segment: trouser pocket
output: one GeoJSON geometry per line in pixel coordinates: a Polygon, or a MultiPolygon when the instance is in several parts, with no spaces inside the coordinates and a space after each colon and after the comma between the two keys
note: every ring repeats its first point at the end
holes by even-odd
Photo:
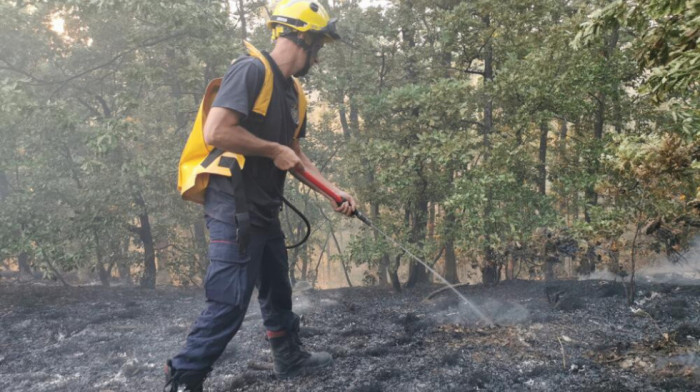
{"type": "Polygon", "coordinates": [[[230,223],[209,219],[207,223],[210,231],[209,256],[210,261],[205,280],[205,292],[207,299],[235,306],[243,305],[246,293],[249,289],[249,256],[241,254],[236,236],[236,225],[230,223]]]}

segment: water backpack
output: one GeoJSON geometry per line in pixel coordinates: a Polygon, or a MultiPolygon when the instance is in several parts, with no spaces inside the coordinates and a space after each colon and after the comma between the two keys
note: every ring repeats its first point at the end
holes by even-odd
{"type": "MultiPolygon", "coordinates": [[[[211,81],[208,85],[198,111],[193,127],[183,151],[180,159],[178,173],[178,190],[183,198],[203,205],[205,192],[211,174],[229,177],[235,176],[238,171],[243,169],[246,160],[243,155],[221,150],[207,144],[204,140],[204,127],[207,115],[218,92],[222,81],[221,77],[211,81]]],[[[265,68],[265,73],[263,85],[255,101],[252,112],[265,118],[272,94],[274,75],[267,58],[250,43],[244,42],[250,56],[257,58],[262,62],[265,68]]],[[[298,98],[298,115],[299,123],[294,133],[294,138],[297,138],[305,119],[307,102],[303,89],[296,78],[292,78],[298,98]]]]}

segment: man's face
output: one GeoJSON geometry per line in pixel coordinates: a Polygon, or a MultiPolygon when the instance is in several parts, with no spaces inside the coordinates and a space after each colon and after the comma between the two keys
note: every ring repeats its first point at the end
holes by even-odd
{"type": "Polygon", "coordinates": [[[303,68],[293,75],[296,77],[304,76],[308,73],[311,67],[319,62],[318,55],[319,52],[324,45],[323,37],[310,34],[304,34],[302,38],[305,42],[308,48],[303,51],[305,55],[305,62],[303,68]]]}
{"type": "Polygon", "coordinates": [[[316,37],[311,40],[310,45],[309,55],[312,63],[315,64],[319,62],[318,58],[318,54],[321,49],[322,49],[324,45],[324,40],[320,37],[316,37]]]}

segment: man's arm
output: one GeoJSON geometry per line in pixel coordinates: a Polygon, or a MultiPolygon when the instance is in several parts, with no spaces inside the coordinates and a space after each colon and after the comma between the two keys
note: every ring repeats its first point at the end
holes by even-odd
{"type": "MultiPolygon", "coordinates": [[[[236,111],[220,107],[212,107],[208,114],[204,129],[204,138],[206,143],[223,150],[250,156],[252,155],[266,157],[273,160],[275,166],[281,170],[290,171],[294,176],[294,170],[303,171],[308,170],[328,187],[348,201],[340,206],[331,201],[335,210],[348,216],[352,215],[355,209],[355,200],[348,194],[340,190],[334,185],[324,178],[315,166],[301,150],[297,139],[293,143],[292,148],[273,142],[258,138],[240,125],[240,116],[236,111]]],[[[317,188],[301,177],[295,175],[302,182],[319,192],[317,188]]]]}
{"type": "Polygon", "coordinates": [[[212,107],[208,114],[204,129],[204,138],[206,143],[222,150],[250,156],[260,156],[272,159],[276,167],[285,171],[293,169],[304,171],[304,166],[299,156],[290,148],[275,142],[268,141],[257,137],[240,125],[240,114],[233,110],[220,107],[212,107]]]}
{"type": "Polygon", "coordinates": [[[298,175],[293,171],[290,172],[299,180],[305,184],[328,198],[336,211],[350,217],[356,209],[356,202],[352,196],[338,188],[326,179],[309,159],[301,150],[299,140],[295,139],[292,144],[292,149],[300,159],[304,169],[310,172],[316,178],[320,181],[327,187],[347,201],[339,206],[336,203],[330,196],[322,192],[315,186],[309,182],[303,177],[298,175]]]}

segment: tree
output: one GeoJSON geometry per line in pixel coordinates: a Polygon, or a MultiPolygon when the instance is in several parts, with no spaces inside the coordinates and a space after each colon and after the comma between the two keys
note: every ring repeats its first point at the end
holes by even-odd
{"type": "Polygon", "coordinates": [[[130,231],[143,249],[142,286],[151,287],[155,285],[156,241],[179,231],[168,218],[178,202],[172,190],[179,148],[186,135],[188,122],[183,114],[196,106],[202,81],[201,57],[196,48],[220,49],[218,67],[229,63],[220,59],[233,51],[224,38],[227,16],[215,1],[203,6],[197,2],[149,4],[105,1],[98,3],[70,2],[48,2],[37,5],[2,3],[3,14],[10,17],[3,35],[13,36],[0,61],[6,80],[26,95],[25,105],[3,106],[4,117],[22,110],[25,121],[9,135],[15,142],[3,164],[19,174],[10,186],[25,196],[15,201],[35,211],[47,210],[46,215],[23,214],[18,221],[26,221],[22,236],[28,236],[24,252],[66,269],[84,266],[87,260],[104,275],[114,263],[106,258],[111,253],[106,250],[109,236],[126,236],[130,231]],[[63,24],[63,31],[48,28],[57,21],[63,24]],[[64,233],[69,236],[56,236],[50,233],[64,233]],[[23,151],[33,151],[30,157],[23,151]]]}

